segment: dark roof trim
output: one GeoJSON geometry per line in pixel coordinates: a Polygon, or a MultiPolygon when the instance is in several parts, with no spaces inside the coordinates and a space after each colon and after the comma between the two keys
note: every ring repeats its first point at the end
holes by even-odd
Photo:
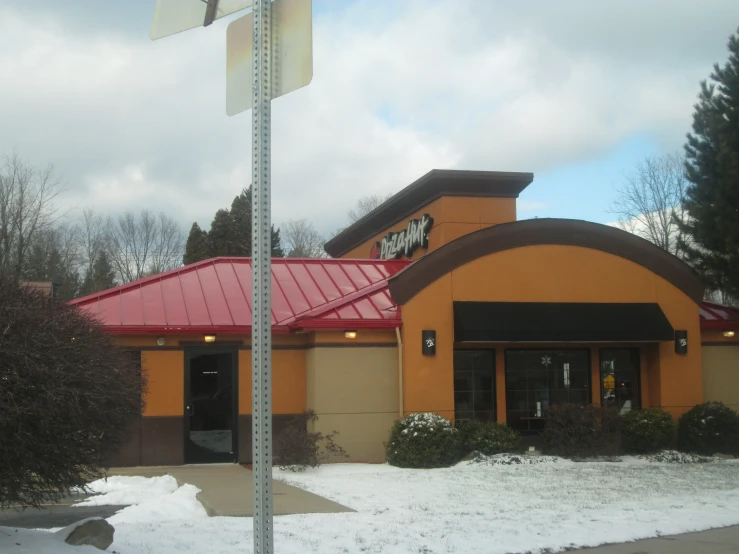
{"type": "Polygon", "coordinates": [[[641,238],[614,227],[579,220],[553,219],[534,219],[496,225],[461,237],[424,256],[389,279],[389,291],[392,298],[398,305],[403,305],[429,285],[444,275],[469,262],[486,255],[519,247],[535,245],[564,245],[577,246],[603,251],[624,258],[640,265],[660,276],[682,291],[696,303],[700,304],[703,298],[704,286],[690,267],[675,256],[641,238]]]}
{"type": "Polygon", "coordinates": [[[433,201],[443,196],[497,197],[516,198],[533,180],[533,173],[478,171],[452,170],[442,170],[434,169],[400,191],[378,207],[327,242],[324,247],[326,252],[333,257],[339,257],[393,225],[401,221],[433,201]]]}

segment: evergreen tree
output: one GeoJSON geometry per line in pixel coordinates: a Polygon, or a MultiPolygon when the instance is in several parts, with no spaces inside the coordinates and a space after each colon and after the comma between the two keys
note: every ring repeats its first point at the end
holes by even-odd
{"type": "Polygon", "coordinates": [[[185,253],[183,257],[183,264],[186,265],[194,263],[209,258],[208,237],[208,233],[202,230],[196,222],[194,222],[191,228],[186,242],[185,253]]]}
{"type": "Polygon", "coordinates": [[[220,209],[216,213],[208,233],[208,257],[225,256],[233,255],[231,251],[232,239],[232,224],[229,211],[224,209],[220,209]]]}
{"type": "Polygon", "coordinates": [[[722,68],[716,63],[710,77],[711,83],[701,82],[701,89],[693,116],[692,133],[687,134],[686,155],[686,176],[690,183],[684,205],[689,217],[683,228],[693,238],[695,246],[688,249],[688,260],[702,276],[708,287],[714,290],[723,290],[736,298],[739,294],[739,39],[733,34],[728,43],[730,58],[722,68]]]}
{"type": "Polygon", "coordinates": [[[284,257],[285,254],[282,248],[281,241],[280,232],[279,228],[275,229],[274,225],[272,225],[271,230],[271,253],[272,257],[284,257]]]}
{"type": "Polygon", "coordinates": [[[84,279],[80,287],[80,296],[96,293],[116,286],[115,277],[115,272],[111,264],[109,256],[105,251],[101,251],[95,259],[93,266],[87,268],[84,279]]]}
{"type": "Polygon", "coordinates": [[[242,190],[234,199],[231,205],[230,214],[231,222],[230,251],[233,256],[251,256],[252,227],[251,200],[251,188],[242,190]]]}

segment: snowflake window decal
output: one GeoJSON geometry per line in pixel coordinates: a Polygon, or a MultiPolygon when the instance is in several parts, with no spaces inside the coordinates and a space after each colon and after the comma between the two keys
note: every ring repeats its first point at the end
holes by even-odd
{"type": "Polygon", "coordinates": [[[551,364],[551,360],[550,356],[546,355],[542,357],[542,365],[546,366],[547,367],[551,364]]]}

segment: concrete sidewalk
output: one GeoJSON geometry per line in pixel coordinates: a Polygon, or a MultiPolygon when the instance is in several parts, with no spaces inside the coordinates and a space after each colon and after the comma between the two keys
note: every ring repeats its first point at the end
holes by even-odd
{"type": "MultiPolygon", "coordinates": [[[[117,475],[141,476],[148,477],[166,475],[172,475],[180,485],[187,483],[194,485],[202,491],[197,497],[210,516],[253,516],[252,472],[236,464],[207,464],[207,465],[113,468],[108,472],[108,476],[117,475]]],[[[273,480],[274,515],[314,513],[329,513],[352,512],[353,510],[322,497],[278,481],[273,480]]]]}
{"type": "Polygon", "coordinates": [[[609,545],[573,551],[568,551],[574,554],[679,554],[720,554],[739,553],[739,526],[732,526],[705,531],[641,540],[628,543],[609,545]]]}

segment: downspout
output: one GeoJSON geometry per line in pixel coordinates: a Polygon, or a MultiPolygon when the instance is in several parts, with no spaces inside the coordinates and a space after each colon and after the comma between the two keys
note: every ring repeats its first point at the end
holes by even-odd
{"type": "Polygon", "coordinates": [[[399,326],[395,328],[398,347],[398,370],[399,414],[401,420],[404,416],[404,403],[403,399],[404,395],[403,386],[403,345],[399,326]]]}

